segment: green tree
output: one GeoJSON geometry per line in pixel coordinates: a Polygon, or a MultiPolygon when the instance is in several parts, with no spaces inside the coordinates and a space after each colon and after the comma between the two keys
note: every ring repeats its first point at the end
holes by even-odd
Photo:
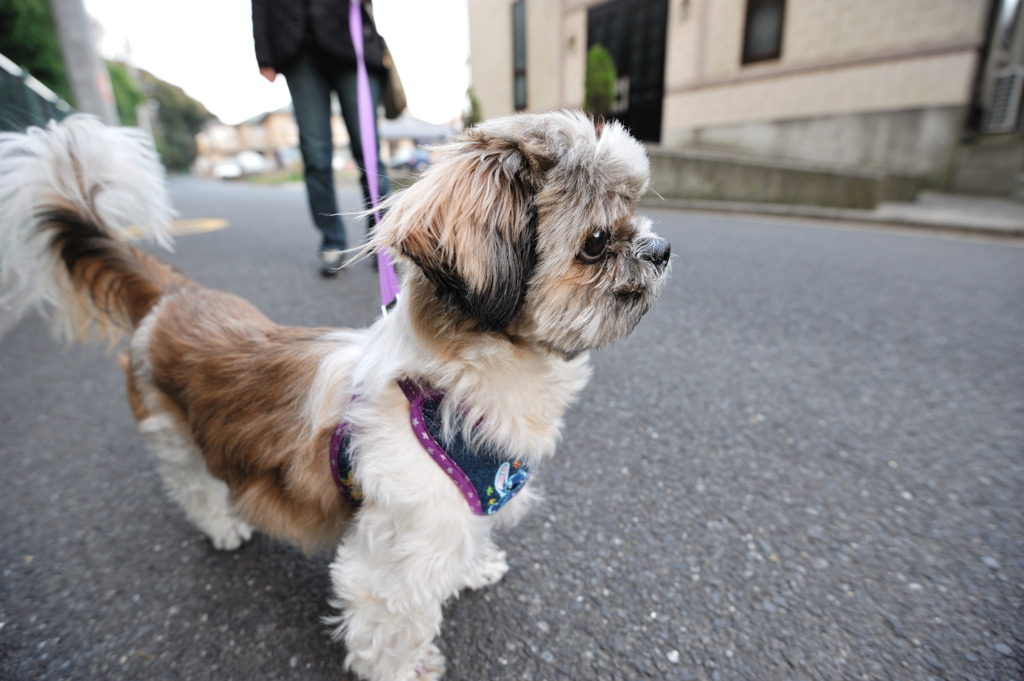
{"type": "Polygon", "coordinates": [[[602,118],[610,113],[615,97],[615,83],[617,76],[614,61],[608,50],[599,44],[595,44],[588,50],[585,77],[585,94],[584,109],[596,117],[602,118]]]}
{"type": "Polygon", "coordinates": [[[468,107],[464,110],[463,117],[463,127],[468,128],[482,121],[483,119],[481,106],[473,88],[469,87],[466,93],[468,107]]]}
{"type": "Polygon", "coordinates": [[[118,113],[121,124],[127,126],[134,126],[138,124],[137,117],[137,108],[146,100],[146,96],[132,77],[125,64],[118,62],[107,62],[107,65],[118,113]]]}
{"type": "Polygon", "coordinates": [[[186,171],[195,159],[197,152],[195,137],[206,121],[215,118],[202,104],[190,97],[180,88],[160,80],[143,70],[140,74],[143,89],[156,103],[158,107],[154,131],[154,135],[157,147],[169,171],[186,171]]]}
{"type": "Polygon", "coordinates": [[[21,67],[68,102],[73,102],[58,38],[48,3],[44,0],[0,0],[0,53],[21,67]]]}

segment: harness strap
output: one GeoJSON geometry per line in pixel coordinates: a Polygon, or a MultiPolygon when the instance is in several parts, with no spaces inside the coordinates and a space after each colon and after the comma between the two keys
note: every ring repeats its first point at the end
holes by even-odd
{"type": "MultiPolygon", "coordinates": [[[[467,446],[461,432],[457,430],[448,441],[443,441],[440,406],[444,396],[435,390],[425,389],[411,379],[402,378],[398,384],[410,405],[410,425],[420,445],[459,489],[473,513],[477,515],[490,515],[495,513],[523,488],[529,476],[530,467],[516,460],[507,458],[498,450],[483,445],[473,449],[467,446]]],[[[340,423],[333,434],[330,452],[330,462],[334,479],[340,491],[351,505],[359,507],[364,499],[364,494],[354,476],[350,454],[351,430],[347,423],[340,423]]]]}
{"type": "Polygon", "coordinates": [[[423,411],[424,404],[428,399],[439,403],[441,398],[439,393],[422,391],[417,384],[407,378],[402,378],[398,383],[410,404],[410,421],[413,431],[421,445],[431,457],[454,482],[466,499],[475,514],[483,516],[483,508],[474,485],[456,462],[449,458],[448,454],[442,446],[438,444],[428,429],[426,417],[423,411]]]}

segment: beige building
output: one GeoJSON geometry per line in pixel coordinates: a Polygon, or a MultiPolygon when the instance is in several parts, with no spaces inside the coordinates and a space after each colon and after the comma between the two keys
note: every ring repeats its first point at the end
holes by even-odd
{"type": "Polygon", "coordinates": [[[1010,135],[1003,146],[1019,149],[1021,76],[1005,80],[1020,65],[1021,23],[1017,0],[474,0],[469,0],[473,85],[485,116],[583,106],[587,49],[597,42],[610,50],[617,67],[615,114],[643,139],[670,148],[704,148],[948,180],[965,132],[997,132],[1010,135]],[[998,93],[1008,113],[994,127],[991,112],[998,93]],[[1003,58],[994,57],[1010,41],[1003,58]]]}

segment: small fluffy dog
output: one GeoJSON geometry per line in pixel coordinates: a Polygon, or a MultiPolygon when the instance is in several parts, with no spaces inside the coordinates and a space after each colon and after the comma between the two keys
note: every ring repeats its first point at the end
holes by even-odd
{"type": "Polygon", "coordinates": [[[338,547],[330,569],[337,615],[327,620],[347,651],[346,665],[367,680],[440,679],[445,661],[433,641],[439,631],[443,602],[463,589],[495,584],[508,569],[504,554],[491,541],[494,523],[514,524],[530,505],[529,470],[555,451],[564,412],[589,379],[587,350],[608,345],[631,332],[666,283],[671,248],[636,211],[650,179],[646,151],[618,123],[596,124],[581,113],[566,111],[496,119],[468,130],[445,148],[443,158],[414,185],[386,201],[387,212],[368,248],[387,249],[402,268],[402,297],[392,311],[366,330],[289,328],[276,325],[243,299],[203,287],[120,238],[133,226],[161,239],[171,213],[159,163],[147,140],[126,129],[106,128],[86,116],[0,138],[0,271],[6,305],[20,309],[33,300],[50,302],[69,339],[128,333],[121,363],[126,372],[128,398],[139,431],[154,454],[168,491],[217,549],[236,550],[256,528],[306,548],[338,547]]]}

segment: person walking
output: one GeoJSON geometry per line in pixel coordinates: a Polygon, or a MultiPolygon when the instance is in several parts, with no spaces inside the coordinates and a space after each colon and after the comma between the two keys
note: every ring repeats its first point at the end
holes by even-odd
{"type": "MultiPolygon", "coordinates": [[[[335,276],[344,266],[347,243],[345,227],[339,214],[333,174],[333,142],[331,128],[331,93],[337,94],[353,157],[359,168],[365,208],[370,208],[370,194],[360,134],[357,89],[356,57],[349,30],[349,0],[251,0],[255,50],[260,73],[272,83],[279,73],[285,77],[291,95],[300,141],[309,206],[315,224],[322,236],[319,252],[320,270],[324,276],[335,276]]],[[[367,2],[361,3],[364,38],[364,54],[375,113],[385,84],[384,43],[377,31],[367,2]]],[[[390,190],[390,182],[379,156],[379,144],[373,155],[377,159],[378,195],[382,197],[390,190]]]]}

